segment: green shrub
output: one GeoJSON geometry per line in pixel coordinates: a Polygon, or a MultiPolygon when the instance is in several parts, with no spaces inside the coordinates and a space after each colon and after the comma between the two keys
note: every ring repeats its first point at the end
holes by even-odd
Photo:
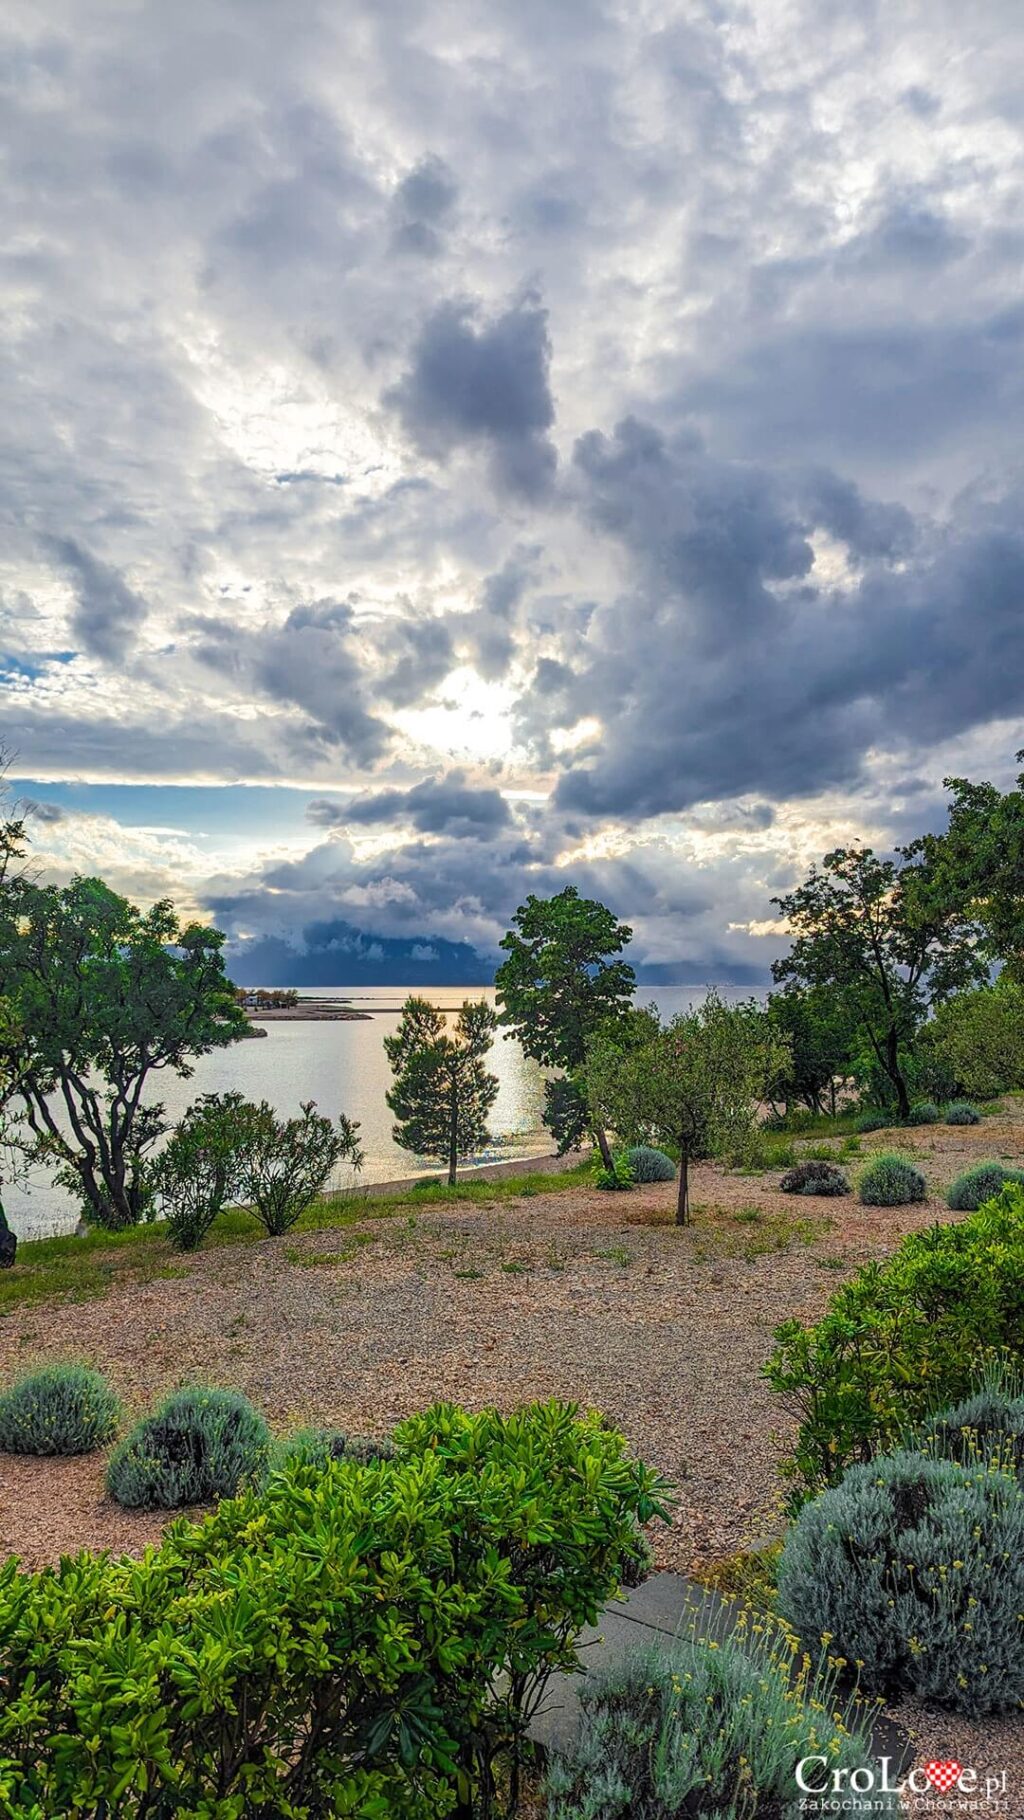
{"type": "Polygon", "coordinates": [[[598,1159],[594,1168],[594,1183],[599,1189],[611,1191],[629,1190],[633,1185],[633,1175],[625,1152],[619,1152],[612,1155],[612,1165],[610,1169],[598,1159]]]}
{"type": "Polygon", "coordinates": [[[849,1182],[843,1172],[830,1162],[812,1159],[801,1162],[787,1172],[781,1179],[780,1188],[781,1192],[812,1196],[836,1197],[850,1194],[849,1182]]]}
{"type": "Polygon", "coordinates": [[[911,1106],[904,1122],[909,1126],[921,1126],[940,1123],[942,1116],[939,1106],[930,1100],[923,1100],[915,1103],[911,1106]]]}
{"type": "Polygon", "coordinates": [[[969,1398],[931,1418],[914,1438],[916,1449],[926,1454],[951,1460],[967,1468],[981,1464],[1009,1473],[1024,1484],[1024,1396],[1011,1394],[996,1384],[989,1384],[969,1398]]]}
{"type": "Polygon", "coordinates": [[[238,1093],[204,1095],[189,1107],[152,1169],[154,1189],[174,1247],[188,1251],[197,1249],[228,1200],[238,1196],[239,1167],[255,1107],[238,1093]]]}
{"type": "Polygon", "coordinates": [[[1008,1183],[1024,1183],[1024,1172],[1008,1168],[996,1161],[983,1161],[973,1166],[954,1179],[947,1192],[947,1203],[952,1210],[974,1212],[988,1201],[999,1195],[1008,1183]]]}
{"type": "Polygon", "coordinates": [[[888,1115],[878,1111],[865,1111],[857,1117],[855,1127],[856,1131],[863,1135],[883,1129],[889,1128],[893,1121],[888,1115]]]}
{"type": "MultiPolygon", "coordinates": [[[[872,1761],[870,1737],[846,1707],[837,1724],[836,1671],[794,1673],[778,1628],[768,1623],[768,1642],[744,1642],[736,1637],[678,1640],[668,1651],[649,1645],[594,1673],[580,1689],[582,1719],[578,1739],[567,1754],[555,1757],[547,1775],[548,1820],[698,1820],[791,1820],[817,1809],[813,1799],[802,1797],[794,1775],[801,1757],[821,1752],[829,1760],[822,1779],[832,1770],[861,1768],[872,1761]]],[[[873,1812],[899,1811],[881,1804],[873,1812]]]]}
{"type": "Polygon", "coordinates": [[[351,1820],[441,1820],[456,1804],[493,1811],[492,1773],[520,1753],[528,1719],[552,1672],[577,1667],[576,1638],[615,1592],[620,1559],[637,1526],[661,1510],[659,1483],[598,1420],[554,1403],[503,1416],[439,1408],[412,1421],[397,1459],[298,1467],[223,1503],[200,1525],[179,1518],[144,1559],[81,1556],[40,1574],[20,1574],[11,1560],[0,1572],[0,1790],[10,1813],[157,1820],[179,1813],[224,1820],[349,1816],[351,1820]]]}
{"type": "Polygon", "coordinates": [[[810,1329],[793,1320],[776,1329],[777,1348],[765,1371],[770,1383],[799,1417],[802,1425],[790,1470],[812,1491],[834,1482],[851,1462],[867,1460],[903,1438],[907,1428],[935,1410],[971,1394],[994,1356],[1019,1365],[1024,1359],[1024,1192],[1014,1185],[967,1219],[909,1235],[883,1264],[870,1263],[836,1292],[823,1319],[810,1329]]]}
{"type": "Polygon", "coordinates": [[[858,1667],[865,1690],[892,1697],[906,1692],[974,1716],[1006,1710],[1024,1702],[1024,1651],[1021,1646],[1021,1614],[1024,1609],[1024,1498],[1014,1480],[984,1466],[968,1470],[948,1460],[902,1452],[850,1469],[840,1484],[803,1509],[786,1540],[779,1567],[778,1610],[810,1647],[824,1634],[835,1655],[858,1667]]]}
{"type": "Polygon", "coordinates": [[[911,1160],[894,1152],[882,1152],[873,1158],[862,1171],[859,1182],[859,1197],[862,1204],[887,1207],[900,1206],[922,1201],[926,1198],[927,1187],[924,1175],[911,1160]]]}
{"type": "Polygon", "coordinates": [[[275,1472],[286,1471],[298,1466],[311,1465],[323,1469],[336,1460],[345,1459],[365,1464],[377,1459],[389,1459],[395,1457],[395,1447],[389,1439],[351,1435],[339,1430],[306,1427],[273,1443],[270,1453],[270,1469],[275,1472]]]}
{"type": "Polygon", "coordinates": [[[317,1112],[315,1101],[301,1103],[301,1116],[281,1120],[267,1101],[246,1107],[246,1127],[239,1160],[238,1187],[240,1198],[247,1202],[272,1237],[288,1231],[317,1199],[340,1161],[347,1160],[358,1170],[364,1158],[358,1139],[359,1123],[341,1115],[336,1124],[317,1112]]]}
{"type": "Polygon", "coordinates": [[[944,1120],[947,1125],[956,1126],[975,1126],[981,1122],[981,1115],[977,1108],[970,1102],[966,1100],[958,1100],[948,1103],[944,1111],[944,1120]]]}
{"type": "Polygon", "coordinates": [[[115,1434],[120,1418],[120,1402],[102,1376],[85,1366],[64,1364],[46,1367],[24,1377],[0,1395],[0,1451],[19,1454],[71,1456],[85,1454],[104,1445],[115,1434]]]}
{"type": "Polygon", "coordinates": [[[246,1482],[259,1480],[266,1472],[271,1438],[264,1418],[245,1397],[231,1390],[192,1388],[173,1392],[154,1413],[137,1424],[112,1455],[107,1472],[107,1488],[116,1501],[129,1508],[178,1508],[234,1495],[246,1482]]]}
{"type": "Polygon", "coordinates": [[[675,1180],[677,1166],[665,1152],[652,1146],[637,1145],[626,1149],[625,1159],[633,1181],[637,1183],[660,1183],[675,1180]]]}

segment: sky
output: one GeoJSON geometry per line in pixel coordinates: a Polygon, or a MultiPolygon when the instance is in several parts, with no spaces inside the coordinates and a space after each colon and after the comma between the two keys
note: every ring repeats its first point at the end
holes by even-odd
{"type": "Polygon", "coordinates": [[[0,625],[0,731],[46,877],[97,873],[143,904],[164,896],[227,931],[233,976],[254,983],[484,979],[517,903],[573,884],[630,922],[636,962],[649,980],[761,982],[786,940],[772,904],[828,848],[854,840],[885,849],[943,821],[945,775],[1012,779],[1024,705],[1024,524],[1020,429],[1024,386],[1024,19],[1017,0],[686,0],[345,0],[7,0],[0,29],[3,141],[0,625]]]}

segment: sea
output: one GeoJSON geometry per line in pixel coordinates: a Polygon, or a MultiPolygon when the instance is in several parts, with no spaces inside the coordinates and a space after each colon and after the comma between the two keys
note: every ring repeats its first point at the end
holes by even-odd
{"type": "MultiPolygon", "coordinates": [[[[411,991],[427,998],[451,1020],[467,998],[495,1001],[494,987],[420,987],[338,987],[301,990],[300,996],[338,1000],[370,1015],[365,1021],[267,1021],[265,1037],[248,1039],[197,1058],[188,1080],[166,1073],[152,1077],[148,1099],[162,1100],[172,1124],[199,1094],[235,1090],[254,1100],[267,1099],[283,1117],[296,1114],[304,1101],[315,1100],[320,1111],[334,1116],[342,1112],[359,1121],[365,1160],[358,1177],[347,1165],[339,1169],[329,1186],[340,1191],[352,1185],[439,1174],[441,1166],[401,1150],[392,1137],[393,1117],[384,1100],[392,1078],[381,1038],[396,1028],[404,1000],[411,991]]],[[[541,1122],[544,1074],[515,1041],[498,1034],[487,1064],[499,1078],[499,1093],[489,1121],[494,1144],[471,1160],[474,1164],[525,1159],[552,1151],[551,1139],[541,1122]]],[[[46,1169],[32,1168],[25,1183],[6,1183],[2,1196],[11,1226],[22,1238],[42,1238],[76,1230],[80,1210],[66,1191],[53,1186],[46,1169]]],[[[637,1004],[655,1003],[664,1018],[703,1000],[708,987],[697,985],[637,989],[637,1004]]],[[[750,996],[750,988],[720,986],[721,995],[732,1001],[750,996]]]]}

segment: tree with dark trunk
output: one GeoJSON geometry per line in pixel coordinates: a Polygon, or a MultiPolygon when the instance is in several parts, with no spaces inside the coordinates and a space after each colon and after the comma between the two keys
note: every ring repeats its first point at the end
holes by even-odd
{"type": "Polygon", "coordinates": [[[772,965],[775,981],[832,995],[841,1014],[855,1024],[887,1083],[901,1117],[908,1113],[910,1101],[904,1058],[929,1008],[954,993],[981,982],[988,976],[976,926],[968,920],[963,904],[938,891],[929,858],[917,848],[899,849],[894,860],[881,860],[869,849],[838,849],[829,853],[803,884],[788,895],[773,899],[794,934],[790,953],[772,965]]]}
{"type": "MultiPolygon", "coordinates": [[[[512,927],[499,944],[507,955],[495,974],[500,1023],[519,1041],[526,1054],[543,1066],[562,1070],[570,1083],[566,1093],[546,1095],[545,1119],[561,1144],[567,1134],[579,1135],[582,1121],[565,1118],[573,1079],[584,1063],[588,1046],[603,1028],[615,1026],[631,1003],[636,983],[632,967],[618,957],[631,939],[632,931],[599,901],[582,898],[573,886],[550,898],[542,900],[531,894],[515,914],[512,927]]],[[[612,1170],[612,1157],[603,1123],[597,1118],[590,1127],[606,1168],[612,1170]]]]}
{"type": "Polygon", "coordinates": [[[413,1153],[439,1161],[447,1167],[449,1185],[456,1185],[458,1163],[490,1142],[487,1119],[498,1093],[498,1078],[487,1070],[483,1061],[492,1046],[497,1017],[486,1001],[465,1002],[449,1033],[443,1013],[419,996],[407,998],[397,1032],[383,1041],[396,1081],[385,1099],[398,1120],[392,1131],[397,1144],[413,1153]]]}

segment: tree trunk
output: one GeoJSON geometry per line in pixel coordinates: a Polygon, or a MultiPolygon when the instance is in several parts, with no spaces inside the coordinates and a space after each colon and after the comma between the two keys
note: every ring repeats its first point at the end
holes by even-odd
{"type": "Polygon", "coordinates": [[[0,1268],[6,1268],[14,1265],[17,1246],[17,1237],[9,1227],[2,1201],[0,1201],[0,1268]]]}
{"type": "Polygon", "coordinates": [[[910,1111],[909,1095],[906,1082],[899,1064],[899,1051],[898,1038],[895,1030],[891,1028],[886,1037],[886,1071],[896,1089],[899,1115],[904,1119],[910,1111]]]}
{"type": "Polygon", "coordinates": [[[611,1173],[614,1167],[612,1155],[604,1128],[598,1124],[594,1132],[604,1167],[611,1173]]]}
{"type": "Polygon", "coordinates": [[[683,1141],[680,1147],[679,1179],[676,1216],[676,1224],[680,1226],[688,1225],[690,1221],[689,1192],[689,1158],[687,1144],[683,1141]]]}
{"type": "Polygon", "coordinates": [[[455,1186],[457,1181],[458,1143],[458,1102],[457,1095],[453,1092],[451,1104],[449,1138],[448,1181],[449,1186],[455,1186]]]}

